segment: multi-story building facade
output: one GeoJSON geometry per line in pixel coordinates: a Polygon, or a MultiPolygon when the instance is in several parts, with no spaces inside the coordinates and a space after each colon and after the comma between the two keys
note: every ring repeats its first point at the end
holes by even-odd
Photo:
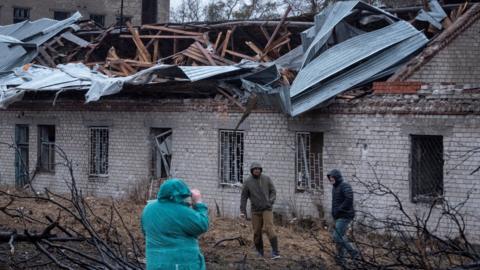
{"type": "Polygon", "coordinates": [[[20,22],[26,20],[35,20],[41,18],[50,18],[60,20],[65,19],[78,10],[86,19],[91,19],[104,26],[108,26],[113,24],[120,20],[122,1],[123,3],[123,17],[131,20],[133,24],[162,23],[168,21],[170,4],[170,0],[72,0],[45,0],[41,1],[35,0],[3,0],[0,4],[0,25],[5,25],[20,22]]]}

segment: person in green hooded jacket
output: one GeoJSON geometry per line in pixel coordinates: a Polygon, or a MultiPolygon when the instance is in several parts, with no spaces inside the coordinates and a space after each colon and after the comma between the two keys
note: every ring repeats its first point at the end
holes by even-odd
{"type": "Polygon", "coordinates": [[[246,208],[247,200],[250,199],[252,216],[252,225],[254,233],[254,241],[255,247],[259,255],[263,257],[264,255],[264,249],[262,235],[262,231],[265,230],[270,242],[272,250],[272,259],[276,259],[280,258],[278,246],[278,239],[274,231],[272,208],[276,198],[276,191],[272,180],[266,175],[262,174],[263,168],[258,162],[252,162],[250,169],[251,175],[244,181],[241,194],[240,215],[244,219],[247,213],[246,208]]]}
{"type": "Polygon", "coordinates": [[[141,219],[142,230],[145,236],[146,248],[146,260],[147,270],[202,270],[206,269],[204,258],[199,247],[197,238],[208,230],[209,219],[207,206],[201,202],[201,196],[199,190],[190,190],[186,184],[180,179],[171,179],[166,181],[161,185],[157,200],[152,200],[148,202],[143,211],[141,219]],[[185,200],[191,196],[192,205],[185,200]]]}

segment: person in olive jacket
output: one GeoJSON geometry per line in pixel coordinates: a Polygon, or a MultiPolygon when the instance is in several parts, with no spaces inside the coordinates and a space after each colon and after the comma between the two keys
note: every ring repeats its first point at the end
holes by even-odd
{"type": "Polygon", "coordinates": [[[248,177],[243,184],[243,190],[242,188],[240,210],[242,219],[246,217],[246,208],[247,200],[250,198],[252,215],[252,224],[254,232],[254,241],[255,247],[260,256],[264,256],[264,252],[262,236],[262,227],[264,228],[270,241],[272,249],[272,259],[280,258],[278,247],[278,240],[273,227],[273,216],[272,207],[276,198],[276,191],[272,181],[268,176],[262,174],[262,167],[259,163],[253,162],[250,168],[251,176],[248,177]]]}
{"type": "Polygon", "coordinates": [[[327,176],[330,182],[333,186],[332,193],[332,209],[331,213],[335,222],[335,228],[332,236],[337,248],[337,260],[340,264],[345,262],[345,250],[349,253],[352,258],[357,258],[358,254],[357,250],[352,245],[345,236],[348,226],[352,221],[355,215],[353,200],[353,191],[351,185],[344,180],[340,171],[335,169],[330,171],[327,176]]]}

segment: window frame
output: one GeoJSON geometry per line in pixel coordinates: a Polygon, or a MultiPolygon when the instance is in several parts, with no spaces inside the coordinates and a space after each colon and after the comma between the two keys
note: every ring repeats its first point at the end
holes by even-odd
{"type": "Polygon", "coordinates": [[[110,141],[110,128],[106,126],[90,126],[89,129],[89,168],[89,177],[109,177],[109,155],[110,141]],[[92,140],[97,137],[93,132],[101,132],[106,131],[106,135],[98,134],[100,140],[92,140]],[[105,168],[102,172],[102,169],[97,170],[98,168],[104,166],[105,168]],[[102,137],[106,138],[106,142],[104,141],[102,142],[102,137]],[[98,162],[102,162],[106,164],[102,164],[95,164],[98,162]],[[105,144],[102,150],[101,144],[105,144]],[[106,156],[103,158],[102,159],[102,154],[106,156]],[[96,153],[98,149],[100,153],[96,153]],[[104,159],[105,161],[101,160],[104,159]]]}
{"type": "Polygon", "coordinates": [[[55,153],[56,133],[56,129],[55,125],[38,125],[37,128],[37,168],[39,172],[44,172],[55,173],[55,153]],[[47,153],[44,159],[44,147],[47,148],[47,153]],[[42,160],[47,160],[46,165],[42,160]],[[44,134],[46,134],[46,141],[45,138],[44,134]]]}
{"type": "Polygon", "coordinates": [[[31,13],[30,15],[31,8],[27,7],[25,7],[13,6],[13,23],[19,23],[21,22],[30,20],[30,19],[31,13]],[[17,11],[22,11],[26,13],[22,15],[27,15],[25,16],[17,16],[17,11]]]}
{"type": "Polygon", "coordinates": [[[323,166],[324,132],[313,132],[299,131],[295,133],[295,192],[316,191],[323,191],[323,166]],[[300,169],[298,168],[303,166],[305,158],[307,158],[308,166],[311,167],[308,171],[309,175],[314,174],[314,176],[306,177],[311,180],[300,181],[300,170],[305,170],[304,168],[300,169]],[[308,142],[305,144],[308,149],[306,149],[306,157],[299,157],[301,153],[300,148],[300,141],[302,136],[308,138],[308,142]],[[312,150],[312,144],[314,138],[320,138],[320,152],[312,150]],[[313,160],[313,166],[311,165],[313,160]],[[299,184],[303,182],[303,185],[299,184]]]}
{"type": "Polygon", "coordinates": [[[410,181],[410,192],[411,202],[416,203],[430,203],[435,201],[440,202],[443,197],[445,192],[444,185],[444,144],[443,142],[444,136],[440,135],[426,135],[410,134],[410,160],[409,165],[410,181]],[[440,157],[439,162],[440,166],[439,171],[435,173],[441,178],[436,181],[442,181],[438,184],[434,179],[427,182],[430,183],[434,183],[439,186],[439,193],[436,190],[432,195],[421,193],[422,192],[418,186],[420,176],[419,175],[419,171],[425,171],[425,168],[421,167],[422,165],[420,161],[418,161],[418,151],[422,150],[415,147],[426,147],[424,146],[419,146],[420,143],[425,143],[420,141],[427,139],[432,140],[439,139],[440,147],[440,157]]]}
{"type": "Polygon", "coordinates": [[[96,14],[92,13],[90,14],[89,15],[89,19],[93,21],[97,24],[103,27],[105,27],[105,23],[106,15],[104,14],[96,14]],[[94,19],[93,17],[96,17],[101,18],[101,23],[94,19]]]}
{"type": "MultiPolygon", "coordinates": [[[[69,11],[59,10],[53,10],[53,19],[59,21],[65,20],[65,19],[69,18],[72,14],[73,13],[69,11]],[[66,16],[63,18],[59,18],[61,19],[56,18],[56,14],[60,15],[61,14],[66,16]]],[[[59,16],[62,17],[64,16],[59,16]]]]}
{"type": "Polygon", "coordinates": [[[243,177],[244,170],[245,136],[245,131],[241,130],[224,129],[220,129],[218,133],[218,140],[219,144],[218,151],[218,170],[219,184],[222,186],[235,186],[242,185],[244,180],[243,177]],[[231,160],[228,165],[229,174],[225,177],[226,173],[224,169],[225,168],[224,161],[228,158],[225,158],[223,154],[228,151],[229,158],[234,155],[234,165],[232,165],[231,160]],[[231,134],[236,137],[235,144],[239,144],[238,148],[234,145],[233,147],[227,146],[230,150],[225,150],[226,145],[222,139],[222,136],[228,136],[226,138],[229,144],[231,143],[230,138],[231,134]],[[240,153],[236,153],[232,154],[233,149],[240,150],[240,153]],[[232,177],[232,166],[235,166],[233,169],[234,177],[232,177]],[[236,175],[237,179],[233,179],[236,175]]]}

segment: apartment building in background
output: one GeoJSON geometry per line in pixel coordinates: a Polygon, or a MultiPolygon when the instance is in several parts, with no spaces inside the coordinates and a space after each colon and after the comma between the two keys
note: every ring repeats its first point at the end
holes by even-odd
{"type": "MultiPolygon", "coordinates": [[[[50,18],[60,20],[67,18],[75,12],[78,11],[82,14],[84,19],[91,19],[103,26],[109,26],[120,20],[122,0],[20,0],[2,0],[0,3],[0,25],[5,25],[20,22],[26,20],[36,20],[42,18],[50,18]]],[[[153,23],[163,23],[168,21],[170,4],[170,0],[123,0],[123,14],[124,18],[130,19],[134,25],[153,23]]]]}

